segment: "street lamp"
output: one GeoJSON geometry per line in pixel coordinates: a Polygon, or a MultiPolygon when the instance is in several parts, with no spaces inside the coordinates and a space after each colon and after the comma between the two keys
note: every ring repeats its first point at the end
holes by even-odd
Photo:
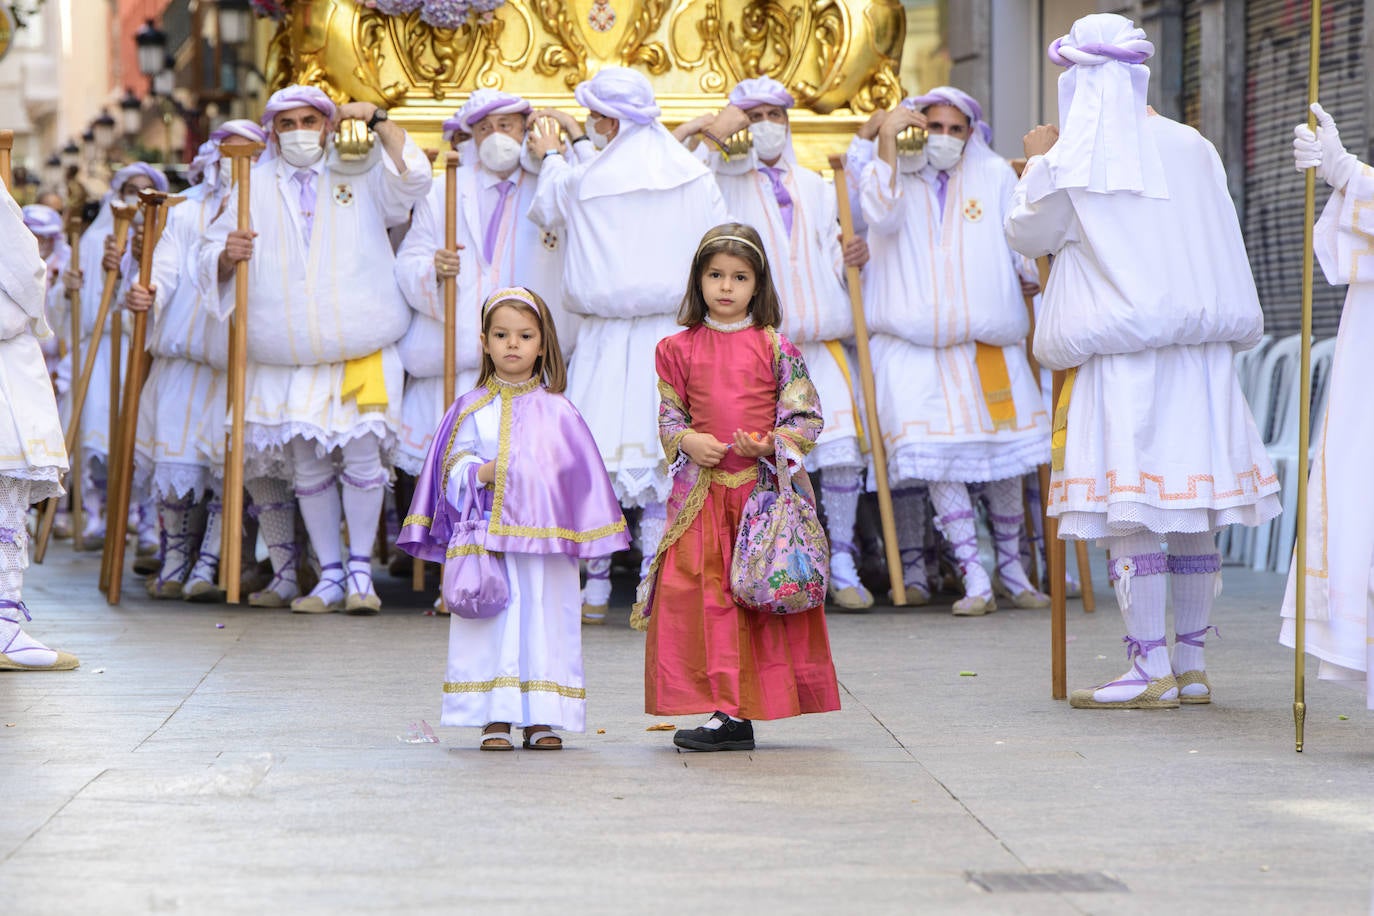
{"type": "Polygon", "coordinates": [[[131,88],[126,88],[126,92],[123,98],[118,102],[121,113],[122,132],[127,136],[132,136],[138,133],[142,125],[141,101],[134,93],[131,88]]]}
{"type": "Polygon", "coordinates": [[[100,114],[92,123],[92,129],[93,137],[97,146],[102,149],[107,149],[112,145],[114,137],[115,121],[109,114],[107,109],[102,108],[100,114]]]}
{"type": "Polygon", "coordinates": [[[170,55],[165,55],[162,62],[162,67],[152,75],[152,89],[154,93],[164,97],[171,97],[175,88],[176,77],[175,70],[175,59],[170,55]]]}
{"type": "Polygon", "coordinates": [[[51,188],[57,188],[61,186],[64,172],[63,163],[59,155],[53,154],[48,157],[44,164],[43,171],[44,184],[51,188]]]}
{"type": "Polygon", "coordinates": [[[245,43],[250,39],[253,17],[250,0],[217,0],[219,38],[222,43],[235,45],[245,43]]]}
{"type": "Polygon", "coordinates": [[[60,150],[60,161],[63,168],[68,168],[80,165],[80,149],[77,145],[74,140],[69,140],[67,144],[60,150]]]}
{"type": "Polygon", "coordinates": [[[143,75],[151,77],[158,73],[162,67],[166,55],[167,39],[166,33],[156,27],[152,19],[148,19],[145,23],[135,34],[134,38],[137,49],[137,57],[139,70],[143,75]]]}

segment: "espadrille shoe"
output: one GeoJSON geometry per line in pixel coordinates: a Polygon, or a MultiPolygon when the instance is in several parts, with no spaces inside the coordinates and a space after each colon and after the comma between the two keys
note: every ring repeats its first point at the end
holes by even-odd
{"type": "Polygon", "coordinates": [[[1197,705],[1210,704],[1212,692],[1205,671],[1194,670],[1180,673],[1175,677],[1179,688],[1179,703],[1186,705],[1197,705]],[[1202,685],[1205,689],[1205,693],[1185,694],[1185,688],[1192,685],[1202,685]]]}
{"type": "Polygon", "coordinates": [[[583,603],[581,609],[581,622],[585,625],[605,625],[608,611],[608,605],[604,604],[600,605],[592,605],[583,603]]]}
{"type": "Polygon", "coordinates": [[[145,579],[145,587],[149,597],[157,600],[166,599],[178,599],[183,597],[183,584],[175,579],[162,580],[155,576],[145,579]]]}
{"type": "Polygon", "coordinates": [[[31,619],[23,601],[0,598],[0,670],[17,671],[55,671],[76,669],[80,664],[76,657],[63,651],[51,649],[29,636],[22,628],[22,623],[31,619]]]}
{"type": "Polygon", "coordinates": [[[976,596],[966,596],[954,602],[951,613],[955,616],[982,616],[994,612],[997,608],[995,599],[991,596],[976,596]]]}
{"type": "Polygon", "coordinates": [[[1172,674],[1150,680],[1137,662],[1131,671],[1139,677],[1119,679],[1093,688],[1074,691],[1070,697],[1070,706],[1074,708],[1097,709],[1173,709],[1179,707],[1178,684],[1172,674]],[[1100,701],[1094,698],[1097,691],[1110,686],[1139,685],[1145,688],[1134,697],[1118,701],[1100,701]]]}
{"type": "Polygon", "coordinates": [[[192,578],[185,586],[183,596],[186,602],[210,604],[223,602],[226,598],[225,592],[220,589],[216,583],[202,578],[192,578]]]}
{"type": "Polygon", "coordinates": [[[829,602],[837,608],[844,611],[860,611],[870,609],[874,603],[873,596],[861,584],[838,589],[832,586],[829,591],[829,602]]]}
{"type": "Polygon", "coordinates": [[[310,594],[294,599],[291,603],[292,613],[313,614],[329,613],[343,610],[346,596],[345,587],[345,580],[342,575],[343,563],[331,563],[322,567],[320,580],[310,594]],[[337,577],[331,573],[336,570],[340,573],[337,577]]]}

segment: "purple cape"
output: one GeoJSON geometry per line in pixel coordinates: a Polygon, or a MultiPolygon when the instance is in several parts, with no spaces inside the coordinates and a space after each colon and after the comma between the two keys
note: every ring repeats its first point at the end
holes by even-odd
{"type": "Polygon", "coordinates": [[[456,513],[445,497],[448,472],[462,455],[451,454],[456,431],[473,412],[498,398],[501,402],[500,437],[486,546],[489,551],[534,554],[565,554],[581,558],[605,556],[629,546],[627,526],[595,442],[581,415],[564,396],[553,394],[534,381],[513,387],[494,380],[464,395],[451,406],[436,430],[397,544],[410,555],[441,564],[444,560],[456,513]]]}

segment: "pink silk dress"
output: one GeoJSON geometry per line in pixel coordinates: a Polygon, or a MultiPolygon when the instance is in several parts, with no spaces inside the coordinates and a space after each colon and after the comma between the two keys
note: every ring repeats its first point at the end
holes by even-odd
{"type": "MultiPolygon", "coordinates": [[[[647,632],[645,680],[646,712],[657,715],[685,715],[721,711],[740,718],[767,720],[839,709],[840,701],[822,606],[795,615],[773,615],[740,608],[730,594],[729,571],[743,507],[757,480],[758,461],[740,456],[732,448],[717,468],[700,472],[713,475],[700,512],[660,555],[647,632]]],[[[690,429],[729,444],[736,429],[767,434],[778,424],[779,386],[771,331],[751,328],[726,333],[703,326],[686,330],[660,342],[657,353],[658,376],[677,395],[690,418],[690,429]]],[[[668,532],[673,533],[677,512],[668,521],[668,532]]]]}

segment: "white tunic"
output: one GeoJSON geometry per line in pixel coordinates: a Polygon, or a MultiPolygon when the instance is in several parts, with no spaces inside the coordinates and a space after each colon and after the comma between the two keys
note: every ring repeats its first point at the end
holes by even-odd
{"type": "MultiPolygon", "coordinates": [[[[516,726],[541,724],[578,733],[585,728],[585,694],[581,644],[580,600],[577,559],[563,554],[539,555],[507,553],[503,556],[512,599],[508,608],[496,616],[478,620],[452,615],[441,724],[448,726],[484,726],[491,722],[509,722],[516,726]]],[[[451,473],[446,495],[458,506],[467,467],[497,458],[502,399],[496,399],[469,415],[457,430],[453,453],[467,452],[451,473]]]]}
{"type": "Polygon", "coordinates": [[[152,279],[156,292],[148,333],[148,351],[154,359],[141,397],[136,450],[137,472],[141,480],[151,474],[155,492],[164,496],[201,495],[212,487],[212,478],[222,477],[225,431],[227,384],[228,322],[216,316],[209,296],[203,297],[197,278],[198,257],[204,234],[227,198],[209,196],[204,188],[191,190],[186,201],[169,209],[166,225],[153,256],[152,279]]]}
{"type": "MultiPolygon", "coordinates": [[[[564,243],[557,230],[543,230],[526,217],[537,187],[536,175],[519,168],[508,178],[516,184],[507,201],[490,261],[484,255],[487,216],[494,207],[495,186],[503,179],[478,165],[465,165],[456,170],[457,204],[456,236],[461,265],[456,284],[456,394],[475,388],[482,357],[480,339],[482,302],[497,289],[522,285],[535,291],[551,309],[565,356],[573,349],[578,321],[561,308],[564,243]]],[[[435,251],[444,247],[446,182],[436,180],[425,202],[416,206],[409,231],[397,254],[395,272],[398,285],[412,311],[409,328],[398,347],[407,378],[395,463],[399,469],[415,474],[422,467],[433,432],[449,405],[443,403],[443,286],[436,276],[433,260],[435,251]]]]}
{"type": "Polygon", "coordinates": [[[1279,513],[1278,482],[1235,376],[1232,351],[1252,346],[1261,338],[1263,319],[1219,156],[1195,130],[1158,116],[1147,119],[1167,175],[1168,198],[1148,198],[1126,192],[1107,194],[1054,189],[1042,157],[1032,157],[1024,172],[1005,228],[1012,246],[1028,257],[1055,254],[1035,340],[1036,358],[1051,369],[1077,368],[1069,399],[1063,468],[1053,471],[1047,510],[1059,518],[1061,537],[1083,539],[1122,535],[1144,528],[1157,533],[1210,531],[1232,523],[1257,524],[1279,513]]]}
{"type": "MultiPolygon", "coordinates": [[[[1307,514],[1306,651],[1320,658],[1319,678],[1349,682],[1365,689],[1367,707],[1374,710],[1374,689],[1367,677],[1374,654],[1374,633],[1369,630],[1374,592],[1374,517],[1365,480],[1368,462],[1374,451],[1374,422],[1370,422],[1366,398],[1374,387],[1374,363],[1364,348],[1374,337],[1374,236],[1374,170],[1363,164],[1344,189],[1332,194],[1317,225],[1315,249],[1329,283],[1350,283],[1341,317],[1329,387],[1327,409],[1310,474],[1307,514]]],[[[1282,644],[1295,645],[1295,568],[1291,568],[1283,608],[1282,644]]]]}
{"type": "Polygon", "coordinates": [[[38,255],[37,243],[22,221],[22,211],[0,184],[0,225],[6,243],[0,247],[0,475],[31,481],[30,500],[37,501],[62,494],[60,477],[68,465],[54,394],[37,337],[50,335],[44,315],[44,264],[38,255]]]}
{"type": "Polygon", "coordinates": [[[1020,287],[1020,278],[1033,276],[1033,265],[1009,249],[1001,227],[1017,179],[1007,163],[980,145],[949,172],[943,216],[937,197],[937,171],[928,165],[917,173],[898,172],[894,187],[892,167],[876,157],[864,167],[860,194],[872,257],[864,273],[864,303],[872,344],[878,410],[894,486],[908,486],[920,481],[994,481],[1024,474],[1049,460],[1050,421],[1023,347],[1030,324],[1020,287]],[[995,419],[988,396],[1001,396],[1009,389],[1013,411],[995,419]],[[987,374],[979,370],[978,344],[983,344],[987,374]],[[999,363],[1005,363],[1006,386],[1000,380],[999,363]]]}
{"type": "Polygon", "coordinates": [[[844,283],[844,269],[834,187],[813,171],[799,167],[785,155],[776,164],[792,202],[792,226],[789,234],[769,177],[761,171],[755,153],[743,160],[743,169],[714,153],[709,160],[731,217],[756,229],[762,238],[782,310],[781,332],[800,348],[824,409],[825,426],[806,462],[809,470],[840,466],[862,467],[856,422],[857,397],[852,383],[857,371],[840,343],[853,337],[853,313],[844,283]]]}
{"type": "MultiPolygon", "coordinates": [[[[431,168],[425,156],[407,136],[402,157],[407,171],[400,173],[387,155],[363,174],[346,173],[326,159],[314,166],[316,198],[310,239],[305,239],[296,169],[279,158],[265,159],[253,166],[251,192],[252,227],[258,234],[249,268],[248,365],[245,416],[248,452],[272,452],[274,460],[288,441],[301,436],[328,450],[367,433],[388,442],[398,428],[404,375],[396,345],[406,331],[411,315],[393,277],[394,256],[386,228],[404,223],[431,186],[431,168]],[[388,404],[385,409],[364,411],[341,393],[346,361],[381,352],[388,404]]],[[[218,259],[237,220],[236,208],[230,206],[210,227],[199,257],[199,283],[220,293],[218,315],[227,316],[234,309],[234,280],[218,281],[218,259]]]]}
{"type": "Polygon", "coordinates": [[[573,166],[554,155],[545,160],[530,215],[543,229],[558,231],[566,240],[563,308],[583,317],[569,371],[567,395],[585,418],[608,469],[618,498],[627,506],[663,502],[672,488],[658,433],[658,394],[654,354],[658,341],[679,330],[675,316],[686,289],[692,257],[704,233],[727,220],[727,209],[712,175],[701,163],[669,163],[681,180],[669,187],[646,187],[664,158],[692,157],[658,125],[652,123],[616,140],[594,160],[573,166]]]}

